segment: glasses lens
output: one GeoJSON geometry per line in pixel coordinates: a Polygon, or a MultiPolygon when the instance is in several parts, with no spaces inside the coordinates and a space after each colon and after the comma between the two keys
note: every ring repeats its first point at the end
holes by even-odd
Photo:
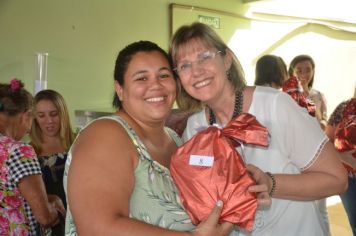
{"type": "Polygon", "coordinates": [[[188,62],[188,61],[180,63],[179,63],[175,69],[179,75],[186,75],[191,73],[192,69],[192,64],[195,63],[202,67],[204,67],[211,63],[218,53],[221,53],[221,51],[214,52],[208,51],[198,54],[197,59],[197,60],[193,62],[188,62]]]}

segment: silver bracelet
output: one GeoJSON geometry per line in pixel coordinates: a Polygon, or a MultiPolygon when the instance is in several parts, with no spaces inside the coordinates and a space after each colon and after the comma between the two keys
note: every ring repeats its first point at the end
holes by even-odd
{"type": "Polygon", "coordinates": [[[269,195],[271,198],[274,193],[276,188],[276,180],[274,175],[269,172],[266,172],[266,173],[272,180],[272,185],[271,189],[269,193],[269,195]]]}

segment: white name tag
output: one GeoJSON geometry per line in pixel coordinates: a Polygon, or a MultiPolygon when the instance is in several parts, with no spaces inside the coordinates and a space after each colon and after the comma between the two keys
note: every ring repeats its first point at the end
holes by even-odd
{"type": "Polygon", "coordinates": [[[212,156],[193,155],[192,155],[190,156],[189,165],[200,166],[204,166],[209,167],[213,166],[214,161],[214,157],[212,156]]]}

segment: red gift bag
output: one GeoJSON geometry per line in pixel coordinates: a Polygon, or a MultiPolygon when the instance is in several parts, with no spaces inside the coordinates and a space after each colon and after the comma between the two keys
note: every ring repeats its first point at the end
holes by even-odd
{"type": "Polygon", "coordinates": [[[178,149],[172,157],[170,169],[173,178],[180,192],[182,202],[192,221],[196,225],[207,218],[213,208],[218,200],[222,200],[224,204],[221,215],[220,221],[227,221],[233,223],[246,230],[251,231],[253,227],[254,219],[257,206],[256,194],[248,192],[248,187],[255,184],[254,180],[250,177],[240,154],[236,151],[236,147],[242,142],[247,144],[251,144],[264,146],[268,146],[268,132],[266,128],[259,124],[254,116],[246,113],[243,113],[230,122],[222,129],[212,126],[198,133],[178,149]]]}
{"type": "MultiPolygon", "coordinates": [[[[339,152],[343,152],[347,151],[356,150],[356,98],[352,98],[346,105],[343,111],[343,118],[336,128],[335,133],[334,145],[339,152]]],[[[344,164],[344,165],[349,172],[353,172],[356,173],[356,170],[351,167],[348,165],[344,164]]],[[[352,156],[356,158],[356,151],[352,154],[354,155],[352,156]]]]}
{"type": "Polygon", "coordinates": [[[315,104],[311,100],[306,98],[303,92],[303,89],[300,84],[299,80],[295,77],[291,77],[283,83],[282,90],[287,93],[297,102],[299,106],[306,108],[311,116],[315,116],[315,104]]]}

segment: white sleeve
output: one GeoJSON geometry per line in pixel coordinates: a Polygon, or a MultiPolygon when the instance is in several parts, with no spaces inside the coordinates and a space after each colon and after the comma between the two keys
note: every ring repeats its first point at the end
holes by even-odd
{"type": "Polygon", "coordinates": [[[198,125],[199,127],[199,123],[200,122],[196,121],[196,115],[195,117],[194,114],[188,118],[186,127],[182,135],[182,137],[183,143],[184,143],[191,139],[197,132],[196,129],[198,125]]]}
{"type": "Polygon", "coordinates": [[[193,114],[188,118],[186,127],[182,135],[182,139],[184,143],[185,142],[192,138],[195,134],[202,130],[206,129],[208,126],[208,125],[205,118],[205,114],[204,110],[193,114]]]}
{"type": "Polygon", "coordinates": [[[309,115],[306,109],[301,107],[286,93],[280,93],[276,99],[273,108],[274,110],[272,114],[273,120],[276,120],[278,125],[277,129],[278,131],[279,137],[277,137],[287,151],[289,159],[302,171],[310,167],[315,162],[328,139],[324,132],[322,130],[316,118],[309,115]]]}
{"type": "Polygon", "coordinates": [[[188,127],[188,123],[187,121],[187,125],[183,133],[181,139],[182,137],[183,143],[184,143],[188,141],[192,136],[191,137],[190,131],[188,127]]]}

